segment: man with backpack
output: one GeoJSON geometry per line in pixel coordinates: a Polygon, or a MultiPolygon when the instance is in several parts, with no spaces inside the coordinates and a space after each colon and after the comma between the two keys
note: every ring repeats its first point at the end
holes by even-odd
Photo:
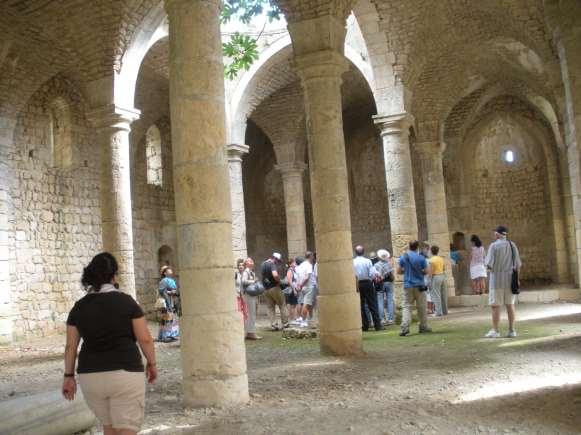
{"type": "Polygon", "coordinates": [[[281,326],[283,329],[288,327],[288,321],[284,296],[280,286],[281,282],[279,271],[282,261],[282,257],[280,253],[274,252],[271,257],[264,261],[261,265],[261,270],[262,280],[265,290],[264,297],[267,304],[269,319],[272,330],[276,331],[281,329],[276,320],[276,306],[279,307],[282,325],[281,326]]]}
{"type": "Polygon", "coordinates": [[[418,253],[419,243],[417,240],[409,241],[409,251],[400,257],[397,272],[404,275],[403,303],[402,304],[402,319],[400,336],[405,336],[409,334],[412,315],[412,307],[415,301],[419,322],[419,333],[424,333],[433,331],[427,326],[427,315],[426,294],[427,288],[425,285],[424,277],[428,271],[428,263],[425,257],[418,253]]]}
{"type": "Polygon", "coordinates": [[[489,304],[492,310],[492,329],[484,336],[487,338],[500,338],[499,326],[501,310],[503,304],[506,308],[508,318],[509,328],[506,337],[513,338],[517,336],[515,328],[515,318],[516,314],[515,305],[519,291],[520,282],[518,277],[522,264],[516,244],[508,239],[508,229],[501,225],[494,230],[495,240],[490,246],[485,260],[485,264],[489,272],[489,304]]]}

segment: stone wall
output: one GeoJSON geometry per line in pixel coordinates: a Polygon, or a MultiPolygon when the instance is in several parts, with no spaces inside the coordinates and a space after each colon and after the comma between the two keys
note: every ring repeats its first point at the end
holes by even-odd
{"type": "MultiPolygon", "coordinates": [[[[346,153],[349,181],[353,243],[361,243],[370,250],[385,248],[391,249],[383,156],[377,131],[366,109],[356,115],[346,115],[345,122],[346,153]]],[[[287,255],[286,236],[286,222],[282,181],[279,173],[274,169],[275,159],[273,148],[268,138],[250,121],[246,139],[251,151],[243,160],[243,172],[247,230],[248,254],[256,259],[265,259],[274,249],[287,255]]],[[[305,215],[307,231],[307,249],[316,250],[312,217],[309,178],[306,172],[304,181],[305,215]]]]}
{"type": "Polygon", "coordinates": [[[370,113],[364,110],[362,114],[345,116],[344,121],[347,166],[349,177],[349,190],[351,214],[352,245],[362,244],[368,251],[382,249],[391,249],[391,237],[389,229],[389,220],[385,174],[382,146],[377,129],[372,121],[370,113]]]}
{"type": "Polygon", "coordinates": [[[549,192],[545,148],[551,145],[540,142],[547,139],[535,134],[531,125],[533,121],[525,119],[514,112],[496,111],[482,117],[471,129],[463,142],[447,152],[445,159],[445,172],[450,232],[462,231],[469,240],[470,234],[478,234],[486,246],[491,242],[493,229],[500,224],[508,226],[511,237],[519,247],[523,262],[522,279],[529,283],[542,283],[551,281],[554,264],[555,240],[553,234],[550,192],[549,192]],[[504,152],[513,151],[515,161],[511,163],[504,160],[504,152]]]}
{"type": "Polygon", "coordinates": [[[246,142],[250,147],[249,154],[243,158],[243,177],[247,234],[247,246],[248,254],[258,264],[274,251],[281,252],[286,259],[287,253],[286,220],[282,179],[280,173],[274,168],[275,158],[273,147],[270,141],[255,124],[249,121],[246,136],[246,142]]]}
{"type": "Polygon", "coordinates": [[[83,295],[80,282],[83,267],[101,247],[99,192],[99,155],[96,151],[93,131],[88,127],[85,115],[85,104],[74,82],[58,75],[41,86],[18,116],[14,139],[17,150],[12,163],[16,178],[11,194],[14,208],[15,238],[13,243],[14,261],[11,266],[12,307],[16,316],[13,330],[15,339],[27,336],[44,336],[64,329],[66,316],[73,303],[83,295]],[[53,150],[64,147],[70,158],[66,166],[54,166],[63,160],[56,159],[53,150]],[[60,107],[59,114],[54,114],[55,101],[60,107]]]}

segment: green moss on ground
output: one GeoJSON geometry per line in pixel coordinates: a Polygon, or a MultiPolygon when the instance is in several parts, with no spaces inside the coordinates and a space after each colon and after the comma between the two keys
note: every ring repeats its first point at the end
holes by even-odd
{"type": "MultiPolygon", "coordinates": [[[[417,323],[412,323],[411,334],[406,337],[399,337],[399,325],[388,326],[385,331],[371,331],[363,333],[363,348],[368,353],[416,352],[420,348],[422,353],[442,351],[473,354],[477,351],[483,358],[490,357],[499,352],[521,351],[527,348],[540,346],[560,337],[565,338],[569,335],[581,334],[581,315],[523,321],[517,323],[518,338],[490,340],[482,338],[490,327],[489,318],[481,319],[451,318],[429,322],[433,333],[417,334],[417,323]]],[[[299,354],[319,354],[319,339],[283,339],[280,332],[262,331],[259,333],[265,338],[257,342],[248,342],[249,353],[275,350],[299,354]]],[[[506,333],[506,320],[503,318],[501,330],[506,333]]]]}

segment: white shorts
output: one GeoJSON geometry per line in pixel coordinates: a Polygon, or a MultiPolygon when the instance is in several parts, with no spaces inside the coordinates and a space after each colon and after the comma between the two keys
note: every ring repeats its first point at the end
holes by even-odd
{"type": "Polygon", "coordinates": [[[483,265],[476,265],[470,267],[470,275],[471,279],[486,278],[487,276],[487,271],[485,266],[483,265]]]}
{"type": "Polygon", "coordinates": [[[489,289],[489,306],[515,305],[517,299],[517,295],[513,294],[511,289],[489,289]]]}

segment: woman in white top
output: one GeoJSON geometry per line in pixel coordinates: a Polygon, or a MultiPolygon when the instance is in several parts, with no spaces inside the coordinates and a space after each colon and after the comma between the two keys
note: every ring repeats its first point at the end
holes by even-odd
{"type": "Polygon", "coordinates": [[[472,245],[470,253],[470,273],[473,293],[478,294],[484,294],[486,291],[486,281],[487,273],[485,263],[486,253],[481,241],[477,235],[472,235],[470,240],[472,245]]]}

